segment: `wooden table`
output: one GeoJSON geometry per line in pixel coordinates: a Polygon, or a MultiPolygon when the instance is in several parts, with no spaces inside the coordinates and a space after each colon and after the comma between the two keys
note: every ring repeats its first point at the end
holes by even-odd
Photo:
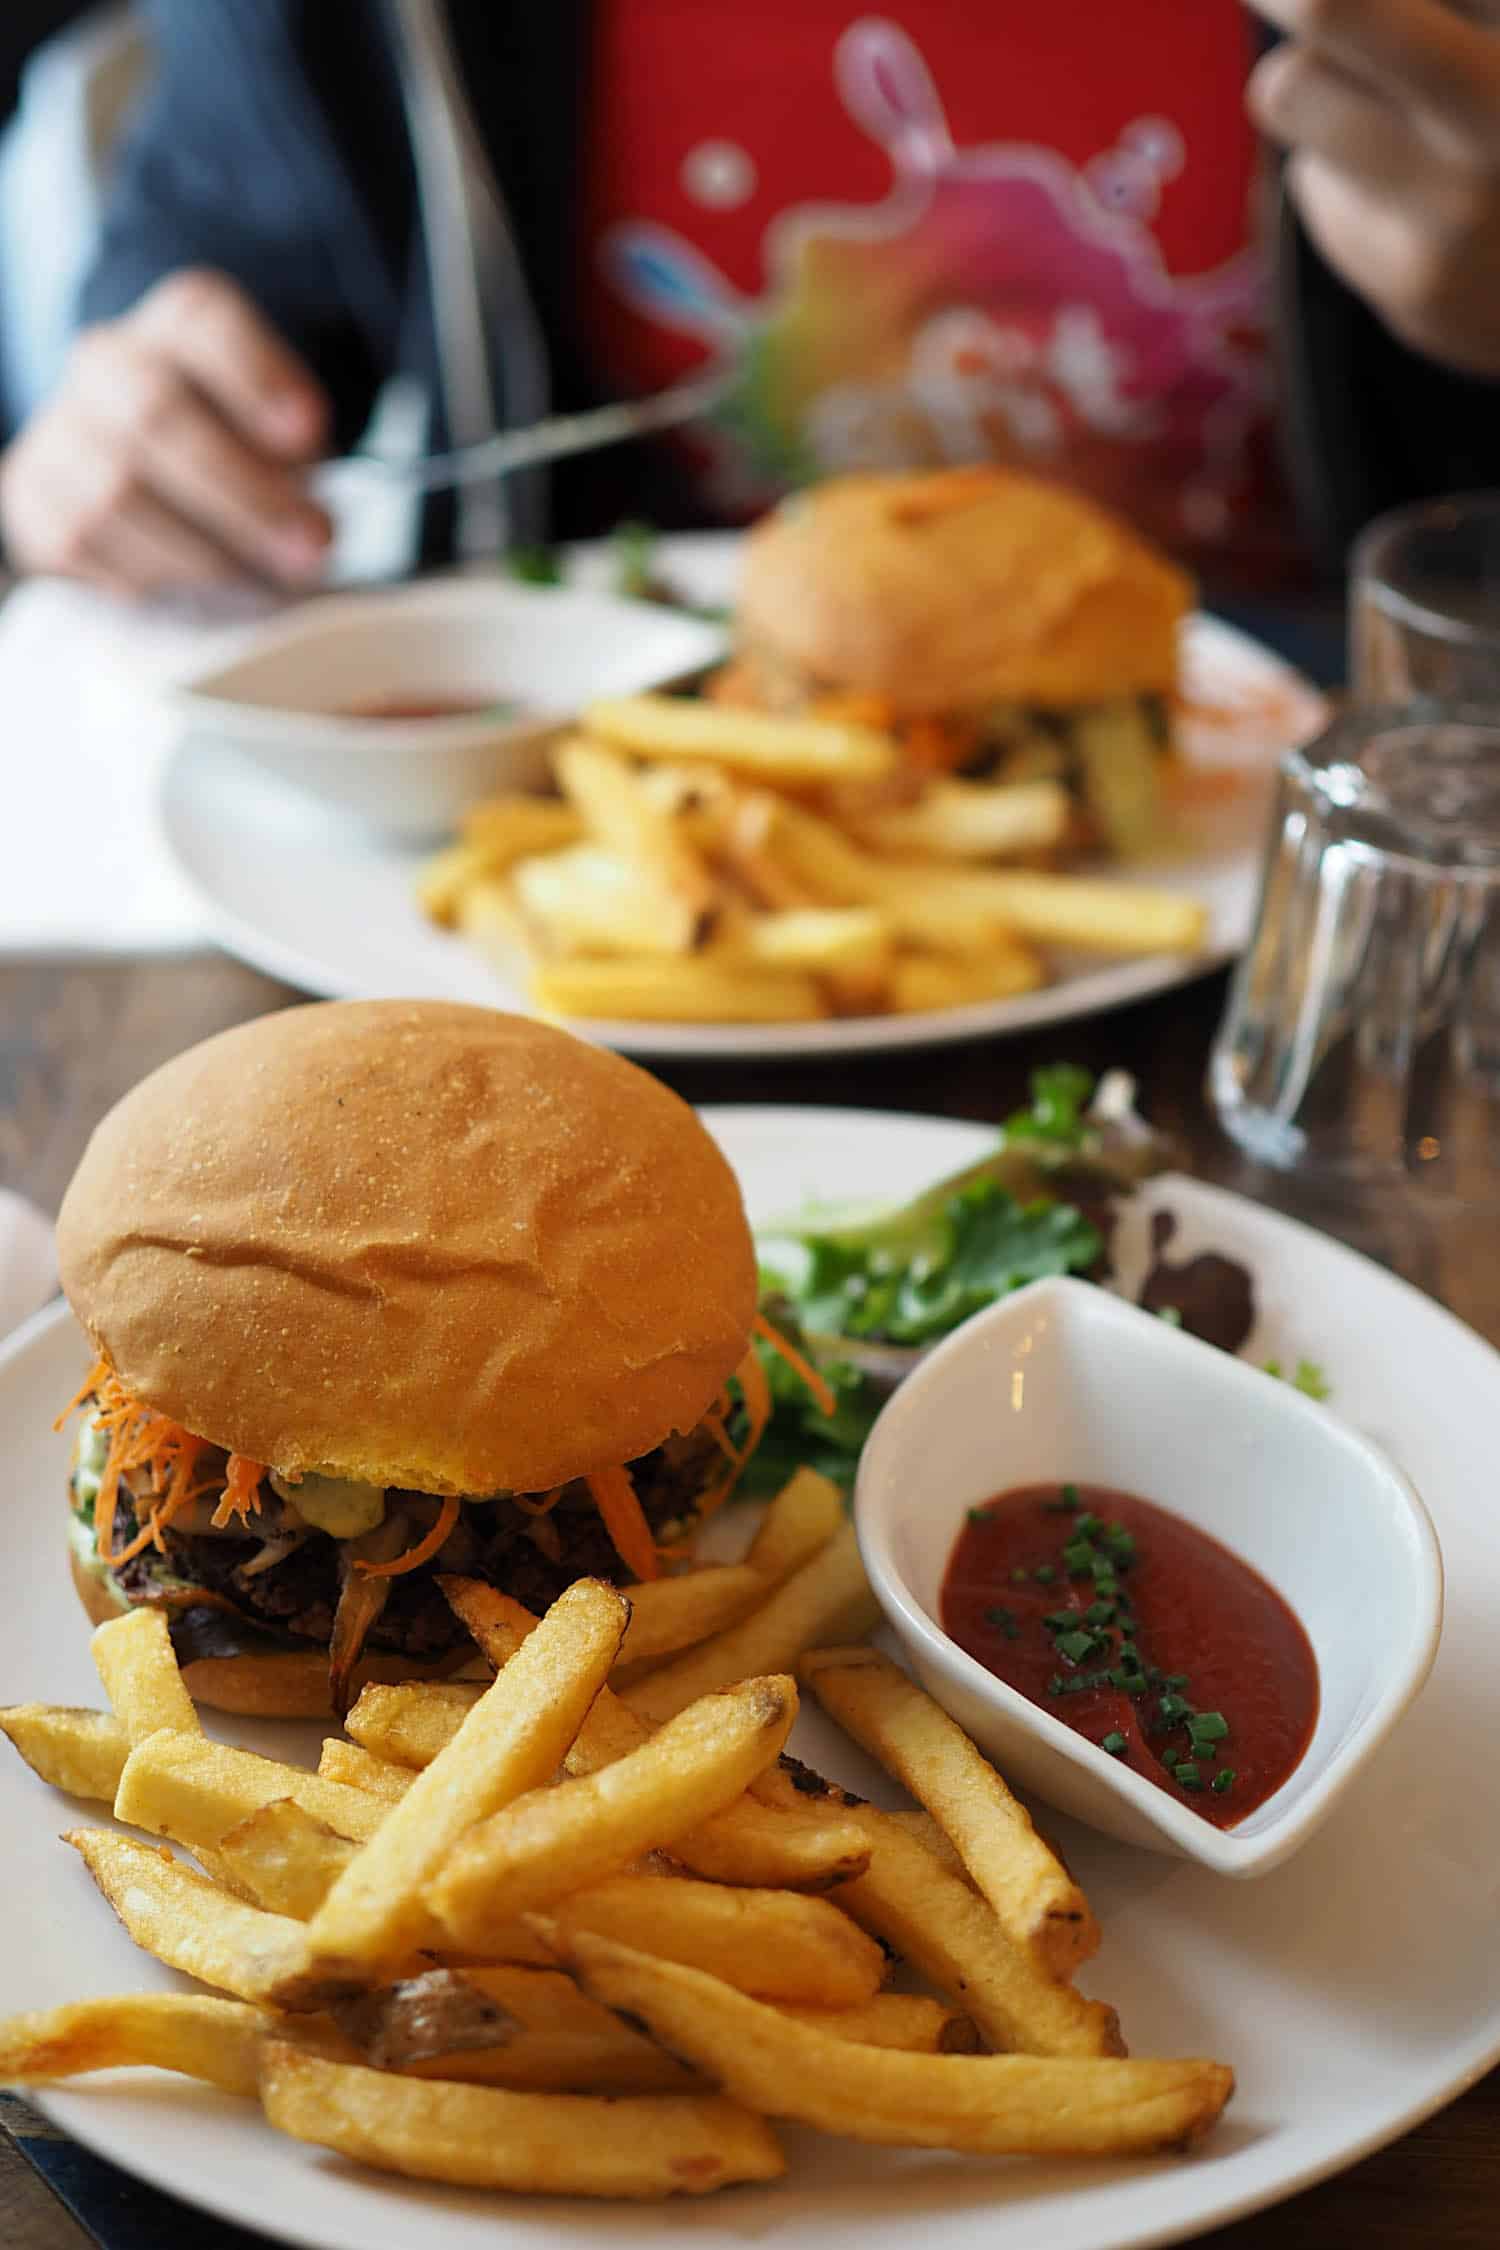
{"type": "MultiPolygon", "coordinates": [[[[1489,1335],[1500,1338],[1500,1264],[1461,1226],[1437,1237],[1406,1207],[1308,1206],[1242,1160],[1217,1134],[1203,1106],[1201,1083],[1206,1048],[1223,999],[1222,980],[1211,979],[1121,1014],[1011,1041],[934,1050],[926,1054],[767,1065],[724,1063],[667,1066],[659,1073],[694,1103],[755,1100],[905,1108],[988,1121],[1003,1115],[1022,1099],[1026,1071],[1041,1061],[1071,1057],[1099,1069],[1117,1063],[1138,1075],[1152,1120],[1179,1135],[1196,1173],[1312,1219],[1402,1271],[1489,1335]]],[[[0,1180],[54,1209],[92,1125],[107,1106],[146,1070],[199,1038],[298,996],[216,955],[163,962],[0,965],[0,1180]]],[[[1403,2141],[1290,2203],[1202,2239],[1229,2250],[1495,2250],[1500,2224],[1500,2072],[1403,2141]]],[[[0,2132],[0,2241],[10,2250],[79,2250],[87,2238],[0,2132]]],[[[133,2237],[169,2250],[220,2250],[225,2230],[186,2208],[160,2199],[160,2224],[133,2237]]]]}

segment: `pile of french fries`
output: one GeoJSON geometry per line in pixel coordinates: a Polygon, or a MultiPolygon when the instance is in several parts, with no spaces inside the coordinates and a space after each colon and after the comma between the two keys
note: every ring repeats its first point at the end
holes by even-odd
{"type": "Polygon", "coordinates": [[[992,2154],[1115,2155],[1185,2147],[1210,2128],[1233,2088],[1229,2070],[1206,2060],[1126,2060],[1114,2012],[1070,1981],[1099,1938],[1087,1901],[1004,1784],[953,1722],[894,1665],[858,1644],[875,1611],[835,1488],[803,1470],[774,1501],[745,1560],[622,1591],[581,1579],[539,1620],[479,1580],[441,1582],[492,1680],[366,1687],[314,1772],[208,1740],[181,1681],[162,1612],[140,1607],[98,1628],[92,1642],[110,1713],[31,1705],[0,1712],[0,1726],[39,1775],[197,1861],[102,1825],[66,1834],[136,1945],[209,1989],[91,1999],[0,2023],[0,2082],[40,2084],[122,2065],[155,2065],[255,2101],[279,2131],[390,2172],[513,2192],[649,2199],[780,2177],[786,2162],[771,2121],[783,2118],[862,2141],[992,2154]],[[821,1703],[919,1802],[907,1813],[875,1810],[781,1755],[799,1704],[795,1670],[821,1703]],[[922,1990],[889,1988],[893,1961],[922,1990]]]}
{"type": "Polygon", "coordinates": [[[417,894],[428,916],[466,938],[508,978],[521,975],[538,1010],[563,1018],[772,1023],[875,1013],[921,1013],[1022,994],[1046,981],[1053,949],[1128,955],[1196,951],[1204,941],[1205,909],[1189,896],[1055,870],[1047,862],[1066,838],[1071,816],[1067,791],[1051,778],[1004,785],[920,775],[892,737],[855,723],[776,717],[678,697],[642,696],[595,702],[551,749],[557,796],[500,796],[473,807],[456,842],[426,864],[417,894]]]}

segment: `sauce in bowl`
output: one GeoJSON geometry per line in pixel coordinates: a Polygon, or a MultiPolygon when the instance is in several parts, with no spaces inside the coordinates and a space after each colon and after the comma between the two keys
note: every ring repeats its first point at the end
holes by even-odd
{"type": "Polygon", "coordinates": [[[1286,1603],[1246,1562],[1184,1518],[1141,1498],[1100,1487],[1065,1483],[1020,1487],[971,1510],[950,1557],[941,1590],[940,1617],[948,1636],[994,1675],[1220,1828],[1233,1827],[1285,1782],[1306,1752],[1319,1711],[1318,1671],[1308,1636],[1286,1603]]]}
{"type": "Polygon", "coordinates": [[[335,716],[367,720],[404,722],[508,714],[510,706],[495,698],[477,699],[433,696],[425,698],[390,697],[373,699],[342,707],[335,716]]]}

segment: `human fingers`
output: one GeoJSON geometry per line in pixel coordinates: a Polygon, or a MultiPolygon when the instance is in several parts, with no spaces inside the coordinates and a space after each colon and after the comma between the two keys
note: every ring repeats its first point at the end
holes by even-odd
{"type": "Polygon", "coordinates": [[[1399,110],[1372,84],[1311,49],[1285,45],[1264,57],[1251,75],[1246,100],[1254,122],[1270,138],[1289,148],[1315,152],[1352,175],[1387,185],[1393,194],[1403,193],[1414,174],[1423,174],[1433,161],[1421,144],[1409,110],[1399,110]]]}
{"type": "Polygon", "coordinates": [[[0,510],[9,558],[23,571],[66,576],[136,597],[175,588],[229,583],[244,577],[241,569],[206,537],[159,505],[123,462],[113,441],[70,415],[52,426],[42,423],[22,434],[0,465],[0,510]]]}
{"type": "Polygon", "coordinates": [[[1500,35],[1490,26],[1463,17],[1443,0],[1249,0],[1262,16],[1308,47],[1340,63],[1355,76],[1371,80],[1395,98],[1419,102],[1486,147],[1493,148],[1500,97],[1500,35]]]}
{"type": "Polygon", "coordinates": [[[167,507],[236,556],[245,569],[296,584],[316,573],[330,538],[327,517],[308,499],[296,470],[267,456],[217,409],[162,346],[127,321],[87,334],[75,349],[73,394],[84,417],[109,437],[123,464],[167,507]]]}
{"type": "Polygon", "coordinates": [[[170,274],[149,291],[128,318],[130,326],[149,344],[158,347],[236,428],[260,448],[281,460],[304,462],[314,458],[327,439],[330,412],[326,394],[303,362],[229,277],[209,269],[189,269],[170,274]]]}

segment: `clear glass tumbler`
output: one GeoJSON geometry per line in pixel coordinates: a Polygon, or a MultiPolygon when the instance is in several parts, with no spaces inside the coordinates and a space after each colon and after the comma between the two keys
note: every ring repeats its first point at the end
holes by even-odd
{"type": "Polygon", "coordinates": [[[1235,976],[1210,1061],[1210,1095],[1224,1128],[1258,1163],[1381,1194],[1414,1186],[1449,1205],[1500,1208],[1500,713],[1409,707],[1356,709],[1283,761],[1253,940],[1235,976]]]}
{"type": "Polygon", "coordinates": [[[1476,492],[1420,504],[1386,515],[1369,526],[1355,543],[1350,568],[1349,682],[1357,700],[1384,705],[1421,699],[1500,710],[1500,492],[1476,492]]]}

